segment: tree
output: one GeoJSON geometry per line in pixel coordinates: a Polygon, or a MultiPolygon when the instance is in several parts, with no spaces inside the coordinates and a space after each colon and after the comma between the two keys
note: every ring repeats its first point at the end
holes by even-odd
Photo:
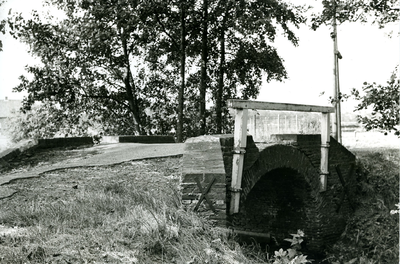
{"type": "Polygon", "coordinates": [[[315,30],[323,24],[330,24],[335,13],[336,13],[336,18],[340,24],[344,22],[360,22],[365,23],[369,21],[377,24],[381,27],[390,22],[394,22],[398,20],[398,9],[394,8],[398,5],[398,0],[322,0],[323,8],[323,12],[313,14],[311,18],[311,27],[315,30]]]}
{"type": "MultiPolygon", "coordinates": [[[[144,11],[147,17],[146,26],[140,30],[149,31],[149,35],[158,37],[147,39],[148,53],[153,57],[146,60],[152,63],[152,71],[166,72],[166,68],[172,69],[180,67],[181,82],[179,87],[182,91],[182,80],[185,80],[185,108],[183,132],[186,136],[192,136],[200,133],[213,133],[215,124],[210,115],[210,111],[205,108],[206,98],[215,99],[217,83],[223,91],[218,98],[221,103],[219,109],[223,108],[222,104],[226,98],[237,96],[237,89],[244,87],[248,88],[241,91],[241,95],[248,98],[257,96],[261,80],[262,69],[266,71],[269,79],[281,79],[287,76],[282,62],[274,48],[266,43],[274,40],[276,24],[281,26],[290,40],[297,44],[297,40],[287,24],[291,23],[296,26],[305,21],[298,11],[294,10],[290,7],[277,1],[257,1],[258,5],[250,5],[250,1],[220,1],[209,0],[205,1],[185,1],[185,20],[182,24],[181,1],[155,2],[144,11]],[[228,49],[221,53],[218,45],[221,41],[221,19],[225,13],[228,18],[224,32],[228,37],[227,45],[228,49]],[[181,28],[175,25],[185,25],[185,48],[186,54],[182,54],[182,33],[181,28]],[[220,59],[227,55],[228,60],[225,66],[228,70],[220,71],[220,59]],[[188,75],[182,78],[182,66],[184,61],[188,75]],[[254,18],[242,11],[245,6],[247,12],[256,14],[254,18]],[[246,45],[252,48],[252,52],[245,54],[246,45]],[[242,60],[233,63],[239,56],[242,60]],[[183,55],[188,60],[182,61],[183,55]],[[266,40],[264,33],[269,35],[266,40]],[[276,22],[272,20],[277,15],[276,22]],[[257,10],[265,8],[263,12],[257,10]],[[255,21],[246,21],[247,19],[252,19],[255,21]],[[245,20],[247,26],[242,25],[245,20]],[[154,32],[160,32],[156,36],[154,32]],[[257,39],[251,35],[257,35],[257,39]],[[255,22],[257,26],[251,25],[255,22]],[[239,45],[243,46],[239,50],[239,45]],[[197,111],[197,115],[192,111],[197,111]]],[[[175,71],[170,74],[179,74],[175,71]]],[[[183,101],[178,98],[179,104],[183,101]]],[[[169,92],[174,93],[172,88],[169,92]]],[[[171,82],[170,87],[174,86],[171,82]]]]}
{"type": "Polygon", "coordinates": [[[399,100],[400,96],[400,80],[397,75],[398,70],[397,68],[392,74],[389,80],[385,86],[374,83],[370,84],[365,82],[363,85],[362,90],[365,94],[361,94],[357,89],[353,89],[352,93],[357,100],[361,100],[355,110],[372,110],[371,114],[362,116],[360,115],[357,116],[360,123],[362,123],[367,130],[378,129],[384,130],[386,135],[393,130],[395,135],[400,136],[400,132],[399,128],[400,120],[399,114],[400,110],[399,100]]]}
{"type": "MultiPolygon", "coordinates": [[[[146,22],[141,29],[148,38],[144,39],[141,45],[147,48],[145,60],[151,70],[150,75],[156,74],[160,83],[168,83],[168,85],[163,85],[163,92],[171,99],[169,103],[172,108],[168,115],[163,115],[158,121],[164,123],[170,123],[176,130],[176,138],[180,143],[187,134],[187,119],[185,115],[187,108],[185,104],[189,92],[186,83],[187,77],[186,73],[191,66],[187,61],[187,53],[193,36],[197,36],[197,30],[199,26],[197,19],[193,19],[194,15],[194,1],[170,0],[172,1],[151,1],[142,12],[142,16],[146,17],[146,22]],[[174,99],[174,96],[178,98],[177,105],[174,99]]],[[[150,110],[157,112],[163,112],[162,105],[156,104],[150,104],[150,110]]],[[[149,92],[156,90],[158,87],[148,82],[149,92]]]]}
{"type": "Polygon", "coordinates": [[[215,120],[210,111],[205,109],[206,97],[215,101],[219,131],[224,127],[222,115],[228,113],[223,101],[230,97],[255,98],[258,93],[263,71],[267,72],[268,80],[286,78],[286,73],[282,61],[272,43],[279,25],[289,40],[297,45],[297,39],[288,24],[296,26],[305,21],[299,9],[276,0],[266,1],[199,0],[185,1],[179,0],[155,1],[103,0],[99,1],[83,0],[76,1],[54,0],[50,2],[66,13],[61,21],[53,17],[40,17],[37,12],[32,19],[26,20],[18,14],[9,19],[12,34],[30,46],[31,53],[41,59],[42,64],[26,67],[33,78],[21,77],[21,84],[14,89],[28,91],[29,95],[23,109],[28,110],[34,101],[52,101],[72,114],[79,114],[74,109],[85,112],[91,118],[100,118],[104,128],[104,133],[170,133],[175,127],[179,141],[186,136],[198,135],[200,127],[206,133],[214,132],[215,120]]]}
{"type": "MultiPolygon", "coordinates": [[[[6,21],[7,20],[4,19],[0,20],[0,32],[1,34],[5,34],[6,30],[5,32],[6,25],[6,21]]],[[[3,44],[1,40],[0,41],[0,53],[3,49],[3,44]]],[[[0,1],[0,7],[6,2],[4,1],[0,1]]]]}
{"type": "Polygon", "coordinates": [[[71,136],[97,136],[96,127],[100,124],[95,122],[97,120],[89,120],[87,116],[74,109],[73,112],[60,108],[58,105],[51,101],[46,101],[46,102],[32,106],[31,111],[16,114],[9,118],[6,123],[6,129],[11,139],[15,142],[29,138],[29,139],[50,138],[56,136],[62,136],[66,137],[71,136]]]}
{"type": "Polygon", "coordinates": [[[297,45],[298,40],[290,26],[297,27],[306,21],[302,14],[305,8],[289,5],[280,1],[239,1],[226,0],[222,1],[210,1],[209,24],[208,42],[209,48],[208,71],[209,87],[215,108],[215,119],[211,132],[221,133],[223,129],[223,114],[228,114],[225,104],[226,98],[240,97],[245,99],[256,98],[259,92],[263,73],[267,74],[267,81],[274,80],[283,80],[287,75],[283,62],[276,49],[272,44],[279,29],[291,43],[297,45]]]}
{"type": "Polygon", "coordinates": [[[209,0],[202,0],[202,18],[201,51],[201,67],[200,90],[200,99],[199,97],[200,105],[199,109],[200,123],[200,135],[204,135],[206,132],[206,95],[208,78],[207,74],[208,56],[208,52],[209,48],[208,45],[208,22],[209,18],[208,13],[209,0]]]}
{"type": "Polygon", "coordinates": [[[34,100],[55,100],[64,108],[73,108],[83,104],[88,106],[87,111],[93,115],[101,115],[109,128],[119,129],[119,123],[124,123],[125,132],[144,133],[144,129],[146,120],[144,110],[147,104],[138,76],[133,74],[131,68],[132,61],[141,57],[141,50],[137,48],[140,37],[137,33],[140,19],[136,11],[137,6],[133,2],[123,1],[94,1],[66,2],[61,0],[53,2],[61,9],[65,11],[67,19],[59,21],[51,17],[43,21],[36,12],[34,18],[26,21],[20,16],[16,16],[8,22],[14,27],[12,34],[30,45],[32,54],[40,58],[43,64],[39,66],[31,66],[26,69],[35,77],[30,82],[26,77],[21,77],[22,83],[15,90],[20,91],[25,90],[29,92],[29,97],[25,105],[27,110],[34,100]]]}
{"type": "Polygon", "coordinates": [[[177,136],[177,142],[183,142],[183,127],[184,103],[185,81],[185,77],[186,55],[186,17],[185,8],[186,10],[185,0],[181,0],[180,6],[181,20],[181,40],[180,44],[181,60],[181,66],[180,70],[181,84],[179,89],[178,98],[178,109],[177,136]]]}
{"type": "Polygon", "coordinates": [[[347,0],[324,0],[322,3],[324,8],[321,14],[313,14],[311,21],[312,21],[311,28],[315,30],[323,24],[327,24],[332,25],[333,31],[331,35],[334,42],[334,79],[335,79],[333,96],[331,101],[335,109],[335,113],[332,124],[333,136],[341,143],[342,139],[341,132],[341,109],[340,105],[341,99],[341,95],[339,83],[339,61],[342,57],[338,50],[337,41],[337,22],[342,23],[347,21],[350,22],[354,22],[359,21],[364,23],[372,20],[372,23],[378,23],[380,27],[384,27],[385,23],[396,21],[398,18],[398,8],[392,8],[398,2],[394,0],[365,0],[361,1],[347,0]]]}

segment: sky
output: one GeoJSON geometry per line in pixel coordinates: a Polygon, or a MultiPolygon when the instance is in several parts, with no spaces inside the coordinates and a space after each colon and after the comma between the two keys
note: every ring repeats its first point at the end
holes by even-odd
{"type": "MultiPolygon", "coordinates": [[[[283,59],[288,73],[289,78],[283,82],[264,83],[259,96],[258,100],[265,101],[295,103],[315,104],[320,105],[328,104],[329,97],[333,95],[334,84],[333,69],[333,41],[330,36],[331,28],[325,26],[314,32],[303,26],[298,32],[300,40],[299,46],[295,47],[286,40],[280,37],[275,46],[283,59]]],[[[386,84],[399,61],[399,52],[400,48],[398,35],[399,29],[399,24],[389,24],[385,29],[380,29],[375,25],[364,25],[357,23],[346,23],[338,26],[338,49],[343,58],[339,62],[340,89],[342,93],[349,94],[353,88],[361,89],[364,82],[375,82],[379,84],[386,84]],[[387,36],[393,31],[392,37],[387,36]]],[[[342,109],[349,111],[354,109],[355,102],[350,100],[342,104],[342,109]]]]}
{"type": "MultiPolygon", "coordinates": [[[[280,56],[284,59],[289,78],[283,82],[273,81],[267,84],[264,80],[257,100],[262,101],[319,105],[329,105],[328,99],[333,93],[333,42],[330,36],[331,29],[325,26],[313,31],[304,26],[295,31],[300,40],[298,48],[279,35],[272,45],[276,47],[280,56]]],[[[385,84],[395,67],[399,62],[399,23],[388,24],[385,29],[380,29],[375,25],[363,25],[359,23],[346,23],[338,26],[338,48],[343,58],[339,61],[341,93],[349,94],[352,88],[361,89],[364,82],[375,82],[379,84],[385,84]],[[391,39],[387,34],[393,32],[391,39]]],[[[3,52],[0,52],[0,99],[22,99],[25,94],[11,92],[13,88],[19,84],[18,77],[23,74],[25,65],[31,65],[36,62],[27,52],[27,47],[8,35],[0,35],[0,38],[3,42],[3,52]]],[[[0,18],[4,18],[10,9],[29,15],[32,9],[41,9],[41,0],[8,0],[4,6],[0,7],[0,18]]],[[[348,112],[353,110],[356,102],[350,100],[342,104],[342,111],[348,112]]]]}

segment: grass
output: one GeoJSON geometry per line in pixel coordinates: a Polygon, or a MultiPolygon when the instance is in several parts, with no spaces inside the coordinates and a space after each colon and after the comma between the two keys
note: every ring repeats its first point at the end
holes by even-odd
{"type": "Polygon", "coordinates": [[[213,227],[206,221],[195,214],[181,210],[179,187],[181,158],[166,158],[125,163],[116,166],[71,169],[56,171],[35,179],[16,181],[11,187],[18,190],[17,194],[0,202],[0,224],[15,232],[0,236],[0,263],[254,263],[243,254],[238,245],[226,231],[213,227]]]}
{"type": "Polygon", "coordinates": [[[358,156],[359,164],[357,173],[358,187],[358,204],[357,209],[353,217],[349,219],[346,229],[341,238],[332,248],[328,250],[328,256],[332,263],[365,263],[369,264],[382,263],[399,263],[399,215],[389,213],[397,207],[394,205],[399,203],[399,182],[400,160],[399,150],[395,149],[369,149],[365,148],[352,151],[358,156]]]}
{"type": "MultiPolygon", "coordinates": [[[[129,162],[112,166],[60,170],[47,173],[38,178],[13,182],[10,187],[19,191],[14,196],[0,201],[0,263],[180,263],[190,264],[201,263],[266,263],[264,252],[257,246],[240,246],[227,231],[213,226],[205,220],[193,213],[182,210],[179,189],[182,158],[164,158],[129,162]]],[[[328,263],[398,263],[398,216],[389,213],[398,201],[398,176],[400,160],[398,150],[385,150],[363,149],[355,151],[362,165],[357,173],[359,181],[359,206],[341,239],[327,251],[328,263]]]]}

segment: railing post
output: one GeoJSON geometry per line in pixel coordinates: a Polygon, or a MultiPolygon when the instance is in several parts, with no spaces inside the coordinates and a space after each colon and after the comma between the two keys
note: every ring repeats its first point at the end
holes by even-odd
{"type": "Polygon", "coordinates": [[[321,153],[320,172],[321,192],[326,191],[327,185],[327,177],[329,173],[328,163],[329,155],[330,132],[330,114],[328,113],[322,113],[321,122],[321,153]]]}
{"type": "Polygon", "coordinates": [[[232,172],[231,191],[230,214],[238,213],[239,209],[240,194],[244,160],[244,156],[247,140],[247,123],[248,109],[241,109],[236,109],[235,119],[234,136],[232,172]]]}

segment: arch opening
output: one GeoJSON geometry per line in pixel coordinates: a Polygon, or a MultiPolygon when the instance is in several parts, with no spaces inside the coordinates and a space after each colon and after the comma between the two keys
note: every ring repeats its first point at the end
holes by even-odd
{"type": "Polygon", "coordinates": [[[312,200],[311,188],[302,174],[296,170],[291,168],[277,168],[265,173],[255,184],[241,205],[241,210],[238,214],[234,216],[233,222],[234,228],[238,229],[255,231],[260,233],[269,234],[272,239],[279,244],[283,242],[285,238],[289,238],[291,234],[297,233],[298,228],[302,230],[307,234],[309,230],[310,217],[314,208],[312,200]]]}

